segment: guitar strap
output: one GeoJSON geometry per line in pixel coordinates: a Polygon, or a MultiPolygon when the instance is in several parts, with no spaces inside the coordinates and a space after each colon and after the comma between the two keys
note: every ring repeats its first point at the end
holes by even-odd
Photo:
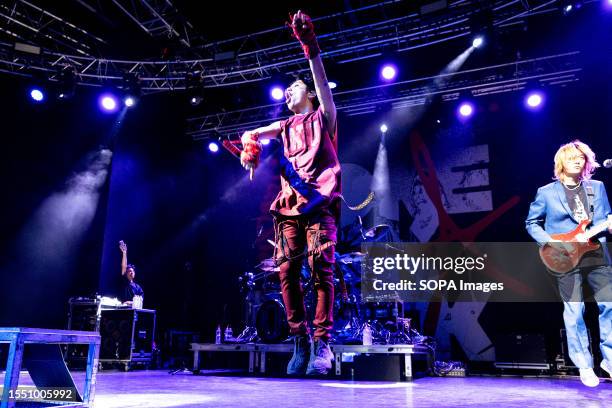
{"type": "Polygon", "coordinates": [[[590,183],[586,183],[585,188],[586,191],[589,208],[589,212],[590,216],[589,215],[590,220],[594,220],[594,203],[595,195],[594,190],[591,184],[590,183]]]}

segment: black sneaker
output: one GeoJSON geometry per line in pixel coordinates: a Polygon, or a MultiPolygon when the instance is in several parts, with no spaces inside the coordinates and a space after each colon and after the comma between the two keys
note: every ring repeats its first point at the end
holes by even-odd
{"type": "Polygon", "coordinates": [[[312,343],[310,335],[296,335],[294,338],[294,348],[293,355],[288,364],[287,369],[287,375],[305,375],[309,359],[309,355],[311,354],[312,343]]]}
{"type": "Polygon", "coordinates": [[[332,361],[334,358],[328,343],[321,339],[316,339],[313,345],[308,366],[306,371],[306,375],[325,375],[332,369],[332,361]]]}

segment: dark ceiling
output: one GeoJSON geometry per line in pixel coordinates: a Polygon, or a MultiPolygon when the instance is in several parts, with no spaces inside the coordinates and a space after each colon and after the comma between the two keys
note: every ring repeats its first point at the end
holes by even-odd
{"type": "MultiPolygon", "coordinates": [[[[247,2],[175,0],[172,2],[181,15],[176,17],[180,22],[182,17],[193,26],[193,45],[199,45],[283,26],[289,12],[302,8],[314,17],[328,15],[374,4],[378,4],[382,1],[352,0],[314,1],[309,4],[293,0],[283,1],[247,2]]],[[[162,57],[165,49],[174,48],[173,52],[180,53],[185,51],[178,42],[166,36],[152,37],[143,30],[111,0],[65,0],[59,1],[27,0],[30,4],[37,6],[68,22],[73,24],[104,40],[105,44],[96,41],[92,41],[96,48],[96,56],[106,58],[155,59],[162,57]]],[[[8,30],[19,33],[24,28],[7,19],[0,19],[1,25],[8,30]]],[[[19,0],[0,0],[6,15],[19,0]]],[[[10,42],[15,38],[0,30],[0,39],[10,42]]],[[[397,1],[415,7],[421,2],[412,1],[407,2],[397,1]]],[[[44,30],[37,40],[44,43],[44,30]]],[[[31,38],[33,33],[25,29],[26,34],[31,38]]],[[[37,17],[34,12],[29,17],[37,17]]],[[[149,1],[154,4],[161,1],[149,1]]]]}

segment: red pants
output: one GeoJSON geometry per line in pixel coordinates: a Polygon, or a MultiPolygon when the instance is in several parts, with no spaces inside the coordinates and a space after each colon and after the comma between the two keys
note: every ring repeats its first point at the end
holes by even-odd
{"type": "MultiPolygon", "coordinates": [[[[309,251],[329,241],[336,242],[336,228],[335,219],[327,209],[323,209],[315,213],[296,217],[277,216],[275,220],[278,234],[277,239],[278,248],[275,254],[277,258],[284,256],[288,258],[293,258],[303,253],[306,247],[309,251]]],[[[314,278],[317,301],[315,315],[313,323],[315,328],[314,337],[328,341],[333,325],[334,283],[333,275],[335,246],[332,245],[319,254],[309,257],[308,261],[314,278]]],[[[300,280],[302,264],[305,257],[298,257],[280,264],[280,276],[281,288],[291,334],[308,334],[309,330],[306,318],[303,288],[300,280]]]]}

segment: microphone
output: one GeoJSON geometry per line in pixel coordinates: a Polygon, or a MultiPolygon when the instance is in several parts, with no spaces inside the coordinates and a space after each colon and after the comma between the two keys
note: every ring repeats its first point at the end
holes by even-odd
{"type": "Polygon", "coordinates": [[[612,159],[607,159],[603,161],[603,167],[608,168],[612,168],[612,159]]]}

